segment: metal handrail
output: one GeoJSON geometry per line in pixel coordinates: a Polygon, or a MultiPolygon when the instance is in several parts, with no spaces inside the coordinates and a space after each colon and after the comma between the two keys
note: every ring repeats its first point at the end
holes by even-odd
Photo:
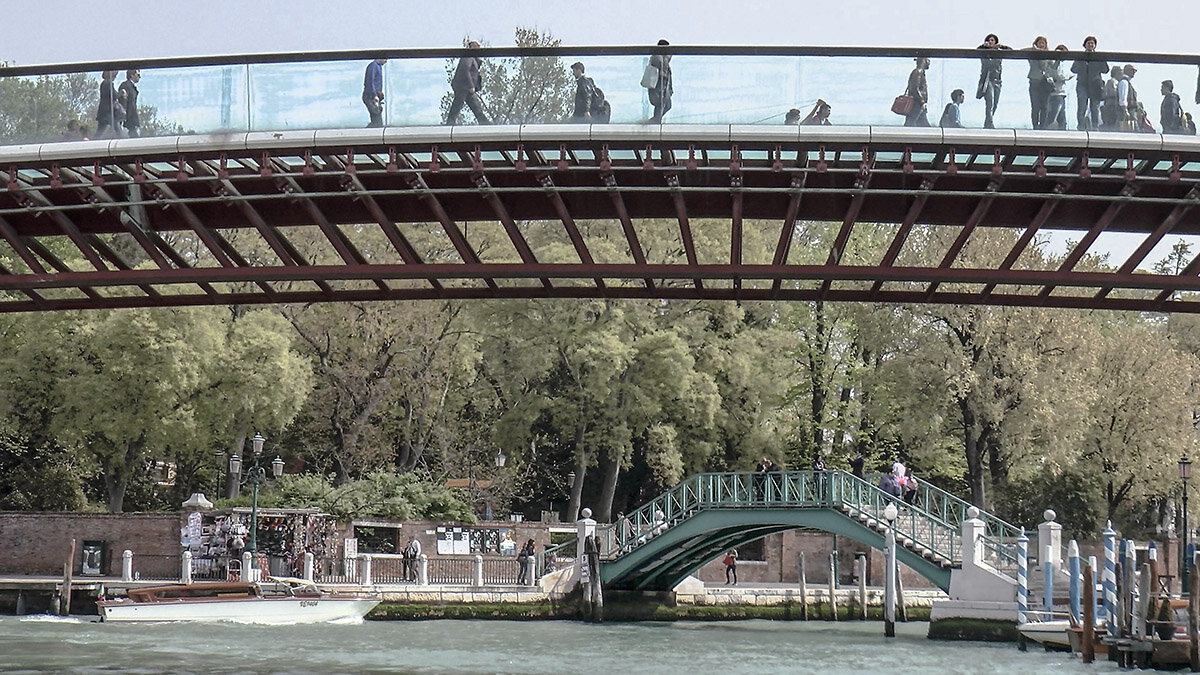
{"type": "MultiPolygon", "coordinates": [[[[147,58],[48,64],[14,65],[0,68],[0,77],[49,75],[110,70],[172,68],[225,65],[242,65],[342,61],[365,61],[377,58],[400,59],[440,59],[474,55],[486,58],[510,57],[600,56],[644,55],[658,53],[680,56],[798,56],[821,57],[911,58],[918,54],[932,58],[976,59],[980,57],[980,50],[968,47],[946,48],[903,46],[869,47],[865,46],[733,45],[594,45],[549,47],[492,46],[475,49],[460,47],[389,49],[370,49],[206,55],[200,56],[147,58]]],[[[1191,54],[1109,51],[1054,51],[1055,59],[1195,65],[1200,64],[1200,56],[1191,54]]],[[[1029,52],[1022,50],[991,50],[986,53],[988,59],[1029,60],[1029,52]]]]}
{"type": "Polygon", "coordinates": [[[939,494],[926,491],[923,499],[918,499],[910,504],[880,489],[873,484],[843,471],[830,471],[839,507],[863,520],[871,527],[879,526],[884,520],[884,510],[888,503],[895,503],[900,508],[896,519],[892,524],[896,529],[897,537],[908,542],[911,547],[925,550],[949,563],[961,562],[960,526],[938,515],[946,512],[939,494]]]}

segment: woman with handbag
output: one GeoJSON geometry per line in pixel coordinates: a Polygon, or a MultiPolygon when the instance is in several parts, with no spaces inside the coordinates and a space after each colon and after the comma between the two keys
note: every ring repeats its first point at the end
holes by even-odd
{"type": "MultiPolygon", "coordinates": [[[[648,89],[648,99],[654,110],[653,116],[647,121],[652,124],[661,124],[663,115],[670,110],[672,105],[673,81],[670,63],[671,58],[670,54],[663,53],[651,55],[649,63],[643,75],[642,85],[648,89]]],[[[660,46],[666,46],[670,43],[663,38],[656,43],[660,46]]]]}
{"type": "Polygon", "coordinates": [[[912,101],[911,109],[906,116],[904,127],[931,127],[927,117],[928,89],[927,85],[926,72],[930,64],[929,57],[919,56],[915,58],[916,66],[910,74],[906,91],[906,96],[911,97],[912,101]]]}
{"type": "Polygon", "coordinates": [[[727,553],[723,560],[726,570],[726,585],[737,585],[737,580],[736,564],[737,558],[737,551],[731,548],[727,553]]]}

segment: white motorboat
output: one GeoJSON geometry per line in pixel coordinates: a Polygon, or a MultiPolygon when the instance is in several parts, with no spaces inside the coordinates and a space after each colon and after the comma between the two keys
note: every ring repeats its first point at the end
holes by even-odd
{"type": "Polygon", "coordinates": [[[198,622],[212,622],[223,621],[268,624],[316,623],[345,620],[359,620],[380,602],[378,598],[356,594],[331,594],[302,579],[272,577],[262,582],[201,582],[130,589],[124,598],[102,599],[97,602],[102,621],[121,622],[181,621],[198,622]]]}
{"type": "Polygon", "coordinates": [[[1042,621],[1034,620],[1018,625],[1018,630],[1023,637],[1053,649],[1070,649],[1070,641],[1068,633],[1071,623],[1069,619],[1051,619],[1042,621]]]}

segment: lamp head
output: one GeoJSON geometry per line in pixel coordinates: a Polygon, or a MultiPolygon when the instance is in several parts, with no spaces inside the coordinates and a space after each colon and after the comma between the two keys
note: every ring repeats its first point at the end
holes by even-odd
{"type": "Polygon", "coordinates": [[[229,464],[229,471],[233,474],[240,474],[241,471],[242,461],[240,454],[235,453],[230,457],[229,464]]]}
{"type": "Polygon", "coordinates": [[[277,479],[281,477],[283,473],[284,466],[284,462],[278,455],[272,462],[272,470],[273,476],[277,479]]]}
{"type": "Polygon", "coordinates": [[[890,525],[898,516],[898,510],[894,502],[889,502],[883,511],[883,515],[890,525]]]}
{"type": "Polygon", "coordinates": [[[1187,481],[1191,478],[1191,461],[1187,456],[1183,456],[1178,462],[1179,470],[1179,474],[1182,480],[1187,481]]]}
{"type": "Polygon", "coordinates": [[[256,457],[260,456],[262,452],[265,439],[260,433],[256,432],[252,440],[253,452],[256,457]]]}
{"type": "Polygon", "coordinates": [[[497,454],[495,458],[495,466],[498,468],[504,468],[507,458],[501,449],[497,454]]]}

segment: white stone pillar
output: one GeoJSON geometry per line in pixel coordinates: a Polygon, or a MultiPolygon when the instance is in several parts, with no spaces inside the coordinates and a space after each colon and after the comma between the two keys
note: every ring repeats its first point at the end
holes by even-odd
{"type": "Polygon", "coordinates": [[[372,586],[372,572],[371,568],[372,564],[372,557],[369,555],[360,555],[360,584],[363,586],[372,586]]]}
{"type": "Polygon", "coordinates": [[[984,535],[986,527],[985,523],[978,518],[980,512],[977,507],[972,506],[967,509],[967,519],[963,521],[961,539],[962,559],[965,565],[969,561],[973,566],[978,566],[984,561],[984,552],[981,540],[984,535]]]}
{"type": "Polygon", "coordinates": [[[1052,509],[1047,509],[1044,513],[1045,522],[1038,525],[1038,550],[1044,554],[1049,546],[1051,559],[1039,562],[1052,562],[1054,569],[1063,569],[1061,557],[1062,545],[1062,525],[1054,521],[1056,514],[1052,509]]]}
{"type": "Polygon", "coordinates": [[[192,553],[189,551],[184,551],[181,557],[181,572],[180,579],[181,583],[186,584],[192,583],[192,553]]]}
{"type": "Polygon", "coordinates": [[[483,558],[481,554],[476,554],[474,558],[474,563],[473,586],[478,587],[483,587],[483,558]]]}
{"type": "Polygon", "coordinates": [[[419,556],[418,579],[418,585],[425,586],[429,585],[428,560],[428,556],[423,553],[419,556]]]}
{"type": "Polygon", "coordinates": [[[127,548],[122,554],[122,572],[121,577],[123,582],[133,582],[133,552],[127,548]]]}
{"type": "Polygon", "coordinates": [[[306,551],[303,556],[303,578],[310,582],[314,581],[314,567],[315,559],[312,552],[306,551]]]}
{"type": "Polygon", "coordinates": [[[591,508],[584,508],[581,512],[581,517],[577,522],[577,539],[576,564],[583,560],[584,556],[584,543],[587,537],[595,534],[596,528],[596,521],[591,518],[592,512],[591,508]]]}

